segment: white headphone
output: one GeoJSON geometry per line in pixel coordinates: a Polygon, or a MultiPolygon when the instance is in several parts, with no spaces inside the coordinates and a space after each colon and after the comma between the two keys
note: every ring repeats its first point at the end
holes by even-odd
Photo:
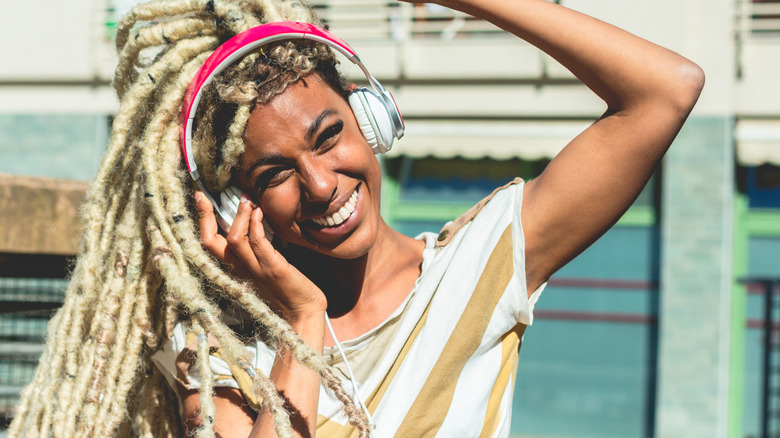
{"type": "Polygon", "coordinates": [[[219,73],[248,52],[270,42],[289,39],[308,39],[323,43],[337,50],[360,68],[366,76],[371,88],[357,88],[348,95],[349,103],[364,136],[374,153],[384,153],[390,150],[394,139],[400,139],[404,132],[404,123],[399,110],[392,96],[367,70],[351,47],[344,41],[323,29],[308,23],[290,22],[273,22],[254,27],[235,36],[216,49],[207,59],[191,81],[183,100],[181,112],[181,140],[184,159],[191,176],[201,190],[213,204],[221,227],[228,230],[237,212],[242,191],[234,186],[230,186],[216,196],[206,190],[201,181],[194,158],[192,143],[192,127],[198,105],[201,99],[203,90],[213,79],[219,73]]]}

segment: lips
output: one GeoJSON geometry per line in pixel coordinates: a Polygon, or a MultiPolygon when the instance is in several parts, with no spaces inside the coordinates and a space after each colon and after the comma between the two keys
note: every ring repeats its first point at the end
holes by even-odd
{"type": "Polygon", "coordinates": [[[344,205],[339,208],[336,212],[311,219],[312,222],[324,228],[335,227],[341,224],[351,217],[356,207],[358,196],[358,192],[359,186],[355,188],[355,189],[344,205]]]}

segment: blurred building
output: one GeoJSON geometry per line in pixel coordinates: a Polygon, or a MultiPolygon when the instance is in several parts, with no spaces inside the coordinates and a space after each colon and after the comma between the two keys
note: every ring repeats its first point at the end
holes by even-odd
{"type": "MultiPolygon", "coordinates": [[[[780,432],[780,388],[779,315],[766,306],[769,281],[780,278],[780,14],[780,0],[556,0],[677,51],[703,66],[708,78],[701,100],[650,184],[618,224],[587,251],[554,276],[538,307],[536,322],[526,335],[517,372],[512,431],[515,436],[598,437],[741,437],[780,432]]],[[[393,91],[407,123],[407,134],[383,161],[385,173],[383,208],[387,221],[409,235],[437,229],[497,186],[517,175],[532,179],[567,142],[602,113],[606,106],[561,66],[534,48],[484,22],[437,7],[370,0],[320,0],[317,5],[331,30],[351,43],[374,76],[393,91]]],[[[118,107],[109,81],[116,61],[112,40],[117,15],[131,0],[49,0],[37,7],[33,23],[28,3],[6,4],[0,22],[7,41],[0,49],[0,172],[13,176],[0,178],[0,264],[0,415],[7,415],[40,354],[46,318],[61,297],[68,256],[75,251],[75,244],[40,235],[41,217],[66,228],[53,234],[77,236],[74,204],[84,185],[49,178],[86,182],[93,176],[108,137],[111,117],[118,107]]],[[[360,83],[362,75],[346,69],[360,83]]]]}

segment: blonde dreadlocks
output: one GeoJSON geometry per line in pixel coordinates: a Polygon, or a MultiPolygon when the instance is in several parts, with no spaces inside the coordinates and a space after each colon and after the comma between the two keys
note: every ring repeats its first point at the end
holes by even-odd
{"type": "MultiPolygon", "coordinates": [[[[252,375],[252,391],[274,416],[278,436],[290,437],[290,421],[282,399],[271,381],[253,369],[247,352],[235,333],[222,322],[218,300],[227,299],[242,306],[266,334],[273,347],[286,346],[298,361],[319,373],[324,385],[334,392],[362,438],[369,434],[364,413],[356,407],[322,357],[302,342],[294,330],[262,301],[248,285],[231,277],[201,246],[189,200],[193,197],[188,176],[181,166],[178,113],[184,92],[197,69],[220,43],[253,26],[272,21],[317,22],[310,8],[294,0],[158,0],[138,6],[119,23],[116,41],[120,59],[113,85],[122,102],[114,123],[110,144],[82,210],[84,234],[64,304],[50,323],[47,345],[32,382],[24,391],[9,431],[11,436],[55,436],[59,437],[118,436],[166,437],[183,435],[175,396],[149,358],[177,321],[185,321],[198,340],[197,357],[203,377],[200,391],[201,423],[197,437],[213,437],[214,409],[207,335],[218,339],[226,362],[252,375]]],[[[332,88],[341,89],[332,52],[322,44],[289,42],[276,43],[250,54],[222,74],[205,94],[195,125],[196,162],[210,191],[224,189],[244,148],[243,135],[252,107],[266,102],[306,75],[316,71],[332,88]]]]}

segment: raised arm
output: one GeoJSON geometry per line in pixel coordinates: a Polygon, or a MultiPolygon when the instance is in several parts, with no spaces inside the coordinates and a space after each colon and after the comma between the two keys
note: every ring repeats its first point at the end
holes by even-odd
{"type": "Polygon", "coordinates": [[[544,0],[444,0],[441,4],[487,20],[535,45],[565,66],[606,103],[607,109],[600,119],[569,143],[540,176],[525,185],[522,219],[526,242],[526,263],[529,291],[533,291],[552,274],[598,238],[626,211],[651,176],[654,168],[674,139],[698,98],[704,82],[704,74],[697,65],[677,54],[601,21],[544,0]]]}

